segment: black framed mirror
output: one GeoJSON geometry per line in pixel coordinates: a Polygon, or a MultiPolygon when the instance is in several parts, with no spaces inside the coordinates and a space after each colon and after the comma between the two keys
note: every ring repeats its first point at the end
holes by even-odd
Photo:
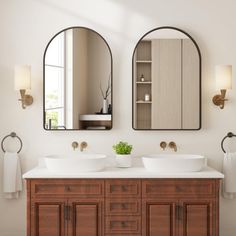
{"type": "Polygon", "coordinates": [[[145,34],[138,42],[134,50],[132,62],[132,125],[134,130],[199,130],[201,127],[201,55],[200,50],[196,42],[189,34],[182,30],[174,27],[166,26],[153,29],[145,34]]]}
{"type": "Polygon", "coordinates": [[[110,130],[112,127],[112,81],[113,77],[112,73],[112,55],[111,50],[107,42],[100,34],[93,30],[85,27],[70,27],[59,32],[50,40],[45,50],[43,62],[44,68],[44,80],[43,109],[44,129],[49,130],[110,130]]]}

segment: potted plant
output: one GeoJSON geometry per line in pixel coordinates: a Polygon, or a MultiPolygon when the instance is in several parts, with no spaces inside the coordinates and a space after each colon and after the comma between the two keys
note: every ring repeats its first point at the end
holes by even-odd
{"type": "Polygon", "coordinates": [[[131,167],[132,161],[131,156],[131,152],[133,147],[126,142],[123,142],[121,141],[115,145],[113,145],[113,149],[116,153],[116,162],[118,167],[131,167]]]}

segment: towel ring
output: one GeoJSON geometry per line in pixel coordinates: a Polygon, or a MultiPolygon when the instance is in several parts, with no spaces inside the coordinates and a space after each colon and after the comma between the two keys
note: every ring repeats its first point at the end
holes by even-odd
{"type": "Polygon", "coordinates": [[[18,135],[14,132],[12,132],[8,135],[7,135],[2,139],[1,144],[2,151],[5,153],[6,151],[4,148],[4,142],[8,137],[17,138],[18,139],[20,143],[20,147],[18,151],[17,150],[17,154],[18,152],[19,154],[22,149],[23,145],[22,141],[19,136],[16,136],[18,135]]]}
{"type": "Polygon", "coordinates": [[[227,133],[227,135],[222,139],[221,144],[221,148],[224,153],[226,153],[226,152],[223,145],[224,145],[224,142],[226,138],[229,138],[236,137],[236,135],[234,133],[231,132],[227,133]]]}

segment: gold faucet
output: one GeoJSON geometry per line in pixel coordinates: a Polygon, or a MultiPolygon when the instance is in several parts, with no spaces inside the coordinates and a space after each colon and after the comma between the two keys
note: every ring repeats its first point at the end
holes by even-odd
{"type": "Polygon", "coordinates": [[[167,146],[167,143],[164,141],[163,140],[160,144],[160,147],[162,148],[163,152],[167,146]]]}
{"type": "Polygon", "coordinates": [[[73,141],[71,145],[72,145],[73,150],[75,151],[76,147],[77,149],[79,145],[78,142],[74,141],[73,141]]]}
{"type": "Polygon", "coordinates": [[[84,149],[88,146],[87,142],[83,141],[84,142],[81,142],[80,146],[80,150],[82,153],[84,149]]]}
{"type": "Polygon", "coordinates": [[[173,149],[176,153],[177,151],[177,146],[175,142],[171,141],[168,146],[169,146],[169,148],[173,149]]]}

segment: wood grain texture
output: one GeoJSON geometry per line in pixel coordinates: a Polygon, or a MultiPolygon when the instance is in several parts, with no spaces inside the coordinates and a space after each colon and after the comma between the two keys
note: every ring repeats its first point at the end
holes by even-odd
{"type": "Polygon", "coordinates": [[[152,42],[152,60],[153,64],[152,71],[152,101],[153,99],[152,108],[152,129],[181,129],[181,40],[175,39],[153,39],[152,42]]]}
{"type": "Polygon", "coordinates": [[[215,210],[214,200],[204,199],[206,200],[195,200],[195,201],[187,199],[186,200],[182,199],[181,204],[183,208],[183,213],[179,228],[180,235],[187,236],[211,236],[215,235],[215,219],[214,208],[215,210]]]}
{"type": "Polygon", "coordinates": [[[122,180],[117,179],[113,180],[106,180],[105,183],[105,189],[106,197],[140,197],[141,195],[141,184],[140,180],[126,180],[128,179],[122,180]]]}
{"type": "Polygon", "coordinates": [[[105,232],[108,234],[114,234],[118,233],[123,234],[133,233],[134,234],[140,234],[141,232],[141,217],[135,216],[106,216],[105,225],[105,232]]]}
{"type": "Polygon", "coordinates": [[[104,180],[82,179],[53,179],[37,179],[35,180],[27,180],[27,236],[115,236],[167,236],[177,235],[180,236],[219,236],[219,191],[220,179],[110,179],[104,180]],[[70,193],[60,186],[71,186],[70,193]],[[77,186],[82,186],[84,185],[88,186],[83,188],[78,191],[77,186]],[[37,191],[35,191],[35,185],[41,184],[37,191]],[[96,189],[96,194],[93,186],[102,186],[96,189]],[[54,188],[52,184],[56,185],[56,191],[53,193],[54,188]],[[65,209],[69,209],[67,215],[65,209]],[[41,187],[44,183],[46,187],[41,187]]]}
{"type": "Polygon", "coordinates": [[[102,206],[102,201],[93,199],[92,201],[86,200],[82,201],[79,199],[75,200],[75,199],[69,201],[69,206],[71,206],[71,210],[69,219],[68,235],[71,236],[99,236],[103,235],[102,233],[103,219],[102,206]]]}
{"type": "Polygon", "coordinates": [[[35,180],[31,182],[31,192],[32,196],[37,197],[43,196],[45,195],[49,197],[53,197],[56,193],[56,195],[74,195],[84,197],[99,197],[103,196],[104,190],[104,181],[102,180],[77,180],[65,179],[67,180],[60,179],[57,180],[49,179],[41,180],[35,180]]]}
{"type": "Polygon", "coordinates": [[[198,52],[193,42],[189,39],[183,39],[182,42],[182,99],[182,129],[198,129],[200,126],[200,88],[200,64],[198,52]]]}
{"type": "Polygon", "coordinates": [[[27,236],[30,236],[31,234],[31,229],[33,228],[31,224],[31,198],[32,200],[31,193],[31,180],[26,180],[26,184],[27,200],[27,223],[26,221],[27,227],[27,236]]]}
{"type": "Polygon", "coordinates": [[[175,201],[166,199],[167,200],[155,201],[150,200],[143,201],[143,228],[142,232],[143,232],[142,236],[172,236],[176,235],[176,228],[175,209],[176,203],[175,201]]]}
{"type": "Polygon", "coordinates": [[[64,222],[64,209],[65,203],[63,199],[55,199],[52,201],[48,200],[40,201],[33,201],[32,200],[30,214],[31,212],[31,236],[61,236],[65,235],[66,229],[64,222]]]}
{"type": "Polygon", "coordinates": [[[176,197],[181,197],[188,196],[192,198],[206,197],[215,197],[216,191],[215,180],[213,179],[165,179],[155,181],[157,180],[143,180],[142,183],[142,194],[144,198],[163,197],[167,195],[169,196],[176,197]]]}
{"type": "Polygon", "coordinates": [[[107,198],[105,204],[105,214],[108,215],[140,215],[141,211],[141,201],[136,199],[131,198],[126,199],[128,198],[107,198]]]}

